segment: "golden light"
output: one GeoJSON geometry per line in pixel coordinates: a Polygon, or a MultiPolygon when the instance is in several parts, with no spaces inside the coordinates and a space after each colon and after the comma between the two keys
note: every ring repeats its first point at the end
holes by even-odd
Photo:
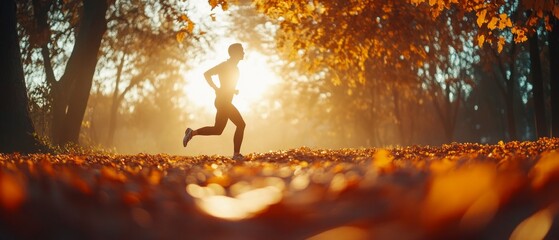
{"type": "Polygon", "coordinates": [[[550,151],[542,153],[541,157],[533,168],[530,173],[533,177],[532,186],[537,189],[542,187],[554,176],[559,175],[559,153],[555,151],[550,151]]]}
{"type": "MultiPolygon", "coordinates": [[[[239,94],[234,97],[233,101],[234,105],[238,108],[241,113],[246,113],[254,109],[256,104],[268,98],[273,86],[279,82],[279,77],[273,71],[267,61],[267,57],[260,53],[246,49],[245,59],[240,62],[238,66],[240,71],[240,75],[237,87],[239,94]]],[[[214,107],[215,94],[204,79],[203,74],[205,71],[227,59],[228,57],[226,52],[227,44],[225,44],[219,49],[225,49],[213,59],[205,61],[199,66],[192,70],[187,76],[188,82],[185,89],[185,93],[190,103],[197,107],[203,108],[204,110],[213,111],[214,107]]],[[[214,81],[219,87],[219,80],[214,75],[214,81]]]]}
{"type": "Polygon", "coordinates": [[[551,227],[553,222],[553,216],[555,212],[555,206],[554,205],[543,209],[535,213],[531,216],[521,222],[514,230],[511,235],[509,239],[511,240],[530,239],[544,239],[551,227]]]}
{"type": "Polygon", "coordinates": [[[357,227],[349,226],[340,226],[342,227],[337,227],[323,232],[308,238],[308,240],[312,240],[335,239],[348,239],[355,240],[366,239],[370,239],[371,237],[366,230],[361,229],[357,227]]]}
{"type": "Polygon", "coordinates": [[[11,211],[17,210],[24,201],[26,197],[25,185],[22,181],[22,179],[10,174],[2,173],[0,171],[0,207],[2,207],[6,210],[11,211]]]}
{"type": "Polygon", "coordinates": [[[495,166],[488,164],[477,164],[464,168],[460,168],[455,170],[434,175],[432,182],[424,203],[424,211],[429,214],[423,216],[428,223],[437,223],[448,218],[462,214],[463,227],[476,227],[473,221],[480,221],[480,225],[491,220],[499,206],[498,197],[495,196],[497,189],[495,189],[495,183],[496,177],[495,166]],[[462,189],[458,193],[456,189],[462,189]]]}
{"type": "MultiPolygon", "coordinates": [[[[215,217],[234,221],[249,218],[262,211],[268,208],[269,206],[279,202],[283,196],[282,190],[276,186],[267,186],[253,189],[248,186],[242,189],[234,189],[236,196],[228,196],[223,188],[216,184],[209,184],[206,188],[195,184],[189,184],[186,188],[187,193],[194,197],[196,206],[205,213],[215,217]],[[215,188],[219,189],[217,192],[215,188]]],[[[237,184],[232,185],[236,186],[237,184]]]]}

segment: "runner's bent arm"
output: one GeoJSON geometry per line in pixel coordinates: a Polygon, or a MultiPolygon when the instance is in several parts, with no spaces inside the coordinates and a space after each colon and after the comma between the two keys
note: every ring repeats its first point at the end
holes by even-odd
{"type": "Polygon", "coordinates": [[[218,74],[221,64],[218,65],[208,70],[204,73],[204,76],[206,80],[212,89],[214,89],[214,91],[217,91],[218,89],[215,83],[213,82],[212,77],[214,75],[218,74]]]}

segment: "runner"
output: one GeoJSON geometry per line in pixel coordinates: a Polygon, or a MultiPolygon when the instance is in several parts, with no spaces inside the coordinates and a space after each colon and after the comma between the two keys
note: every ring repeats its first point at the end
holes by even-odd
{"type": "Polygon", "coordinates": [[[229,118],[236,126],[234,137],[234,151],[233,160],[244,160],[244,156],[239,153],[243,138],[245,123],[237,108],[232,103],[233,96],[239,93],[236,87],[239,76],[239,70],[237,65],[244,57],[244,51],[241,43],[236,43],[229,46],[228,51],[230,58],[205,72],[204,76],[210,87],[214,89],[216,96],[214,104],[217,110],[214,125],[200,128],[196,130],[187,127],[183,141],[183,146],[186,147],[189,141],[196,135],[221,135],[229,118]],[[212,78],[215,74],[218,76],[220,84],[218,88],[212,78]]]}

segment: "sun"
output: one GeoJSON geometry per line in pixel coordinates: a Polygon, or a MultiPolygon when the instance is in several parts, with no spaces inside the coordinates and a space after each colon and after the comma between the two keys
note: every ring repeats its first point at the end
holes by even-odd
{"type": "MultiPolygon", "coordinates": [[[[245,58],[238,64],[240,75],[237,87],[239,93],[233,98],[233,104],[238,108],[241,113],[246,113],[251,111],[257,103],[266,100],[274,86],[279,82],[279,77],[273,71],[267,61],[267,57],[259,52],[247,50],[245,48],[245,58]]],[[[193,70],[187,75],[188,83],[186,84],[185,93],[189,101],[194,105],[208,110],[213,112],[214,106],[215,94],[206,82],[203,76],[203,72],[217,64],[227,59],[227,56],[221,58],[205,61],[193,70]]],[[[216,76],[214,76],[214,81],[219,87],[219,82],[216,76]]]]}
{"type": "Polygon", "coordinates": [[[267,62],[265,56],[257,52],[252,52],[247,54],[246,61],[242,61],[239,63],[240,75],[239,81],[237,87],[239,94],[235,97],[234,102],[241,112],[250,111],[252,105],[268,98],[273,87],[275,85],[279,82],[279,77],[276,75],[267,62]]]}

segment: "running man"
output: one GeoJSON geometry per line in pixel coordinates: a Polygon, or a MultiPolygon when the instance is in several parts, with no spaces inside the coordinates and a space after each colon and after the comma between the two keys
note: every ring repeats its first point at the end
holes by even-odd
{"type": "Polygon", "coordinates": [[[183,146],[186,147],[189,141],[196,135],[221,135],[229,118],[236,126],[234,137],[234,151],[233,160],[241,160],[245,158],[239,153],[243,138],[245,123],[237,108],[232,103],[233,96],[239,93],[236,87],[239,76],[239,70],[237,65],[244,57],[244,51],[241,43],[234,43],[228,47],[229,59],[206,71],[204,76],[210,87],[214,89],[216,97],[214,104],[217,110],[214,125],[200,128],[196,130],[187,127],[183,141],[183,146]],[[218,88],[211,77],[217,75],[220,83],[218,88]]]}

